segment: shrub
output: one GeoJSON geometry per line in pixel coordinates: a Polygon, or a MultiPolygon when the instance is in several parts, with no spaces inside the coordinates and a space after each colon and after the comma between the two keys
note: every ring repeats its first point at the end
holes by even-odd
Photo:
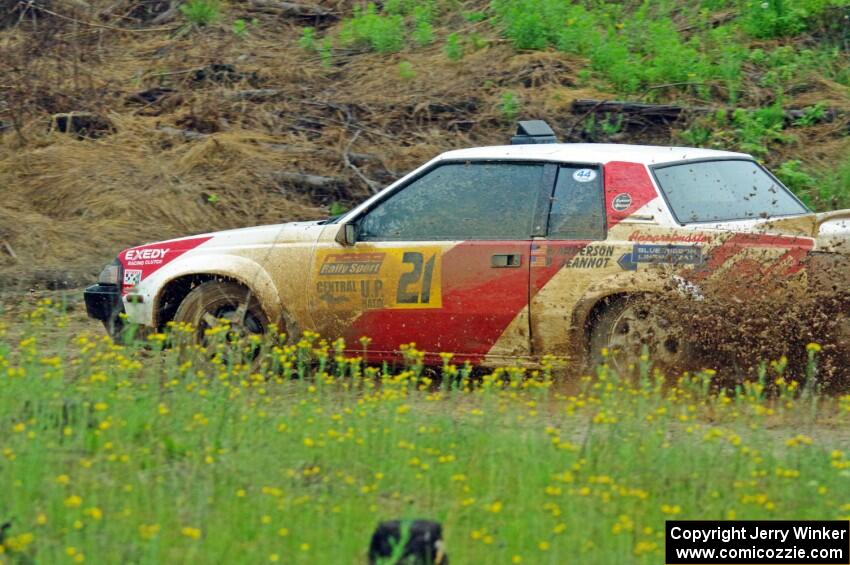
{"type": "Polygon", "coordinates": [[[188,22],[193,25],[199,27],[203,27],[215,22],[220,18],[221,14],[220,6],[217,0],[190,0],[180,6],[180,10],[188,22]]]}
{"type": "MultiPolygon", "coordinates": [[[[739,51],[727,51],[717,65],[704,51],[705,47],[696,35],[687,41],[683,40],[670,16],[651,12],[650,5],[645,4],[633,13],[627,14],[622,6],[612,5],[590,9],[581,4],[570,5],[554,0],[495,0],[493,7],[505,33],[517,48],[540,49],[552,44],[562,51],[589,57],[592,68],[607,78],[618,91],[629,93],[637,92],[649,85],[666,84],[696,84],[715,78],[723,78],[731,92],[737,92],[737,83],[740,79],[740,64],[743,57],[739,51]]],[[[698,90],[702,95],[708,91],[698,90]]]]}
{"type": "Polygon", "coordinates": [[[542,49],[553,46],[561,51],[588,57],[592,70],[609,81],[618,92],[629,94],[644,92],[651,98],[665,91],[657,90],[647,91],[648,87],[662,85],[684,89],[702,98],[721,96],[733,104],[737,103],[742,92],[743,65],[748,62],[757,66],[762,85],[780,94],[814,69],[826,69],[825,74],[841,84],[850,84],[850,70],[842,54],[823,47],[799,50],[792,46],[777,47],[768,54],[756,48],[749,54],[745,36],[769,37],[798,34],[816,14],[822,18],[827,9],[839,5],[850,5],[850,0],[773,0],[767,2],[751,0],[705,0],[697,5],[668,2],[643,2],[632,8],[628,3],[598,3],[587,0],[571,3],[555,0],[493,0],[491,5],[497,25],[517,49],[542,49]],[[711,20],[712,11],[739,10],[740,16],[720,25],[711,20]],[[687,35],[679,31],[683,20],[688,22],[687,35]]]}
{"type": "Polygon", "coordinates": [[[511,91],[507,91],[502,94],[499,107],[500,112],[505,119],[512,121],[518,116],[521,110],[521,103],[517,95],[511,91]]]}
{"type": "Polygon", "coordinates": [[[365,10],[356,7],[353,19],[344,22],[340,35],[341,40],[345,43],[362,45],[380,53],[392,53],[400,51],[404,46],[405,41],[403,16],[397,14],[387,15],[379,14],[374,4],[369,2],[365,10]]]}
{"type": "Polygon", "coordinates": [[[850,208],[850,156],[847,156],[842,163],[837,163],[835,167],[830,169],[821,176],[819,184],[819,198],[831,208],[850,208]]]}
{"type": "MultiPolygon", "coordinates": [[[[558,5],[557,0],[494,0],[493,7],[498,16],[507,36],[517,49],[543,49],[552,41],[554,32],[553,23],[561,20],[552,8],[558,5]]],[[[560,8],[555,8],[559,13],[564,11],[560,8]]]]}
{"type": "Polygon", "coordinates": [[[790,160],[785,162],[774,171],[777,177],[790,189],[804,200],[809,205],[811,198],[808,196],[815,187],[817,183],[815,178],[803,170],[800,160],[790,160]]]}
{"type": "Polygon", "coordinates": [[[603,133],[607,136],[611,136],[620,133],[623,129],[624,119],[622,113],[615,116],[608,116],[600,122],[600,127],[603,133]]]}
{"type": "Polygon", "coordinates": [[[311,51],[316,50],[316,44],[315,29],[312,27],[303,27],[302,30],[302,34],[298,42],[300,46],[306,50],[311,51]]]}
{"type": "Polygon", "coordinates": [[[770,38],[795,35],[803,31],[806,27],[805,17],[806,11],[797,6],[793,6],[785,0],[750,0],[746,5],[745,28],[753,37],[764,38],[770,38]]]}
{"type": "Polygon", "coordinates": [[[463,57],[463,47],[461,44],[459,35],[456,33],[452,33],[447,38],[444,47],[444,51],[449,60],[454,61],[460,61],[463,57]]]}
{"type": "Polygon", "coordinates": [[[319,45],[317,49],[320,57],[322,66],[326,68],[330,68],[332,64],[333,52],[333,40],[329,37],[325,37],[319,45]]]}
{"type": "Polygon", "coordinates": [[[401,61],[398,65],[399,76],[404,80],[411,80],[416,77],[416,73],[412,65],[409,61],[401,61]]]}
{"type": "MultiPolygon", "coordinates": [[[[811,198],[806,200],[808,204],[810,199],[814,208],[821,209],[835,209],[850,208],[850,155],[842,161],[835,163],[814,175],[816,181],[809,184],[806,189],[806,195],[810,194],[811,198]]],[[[785,177],[779,176],[785,182],[785,177]]]]}
{"type": "Polygon", "coordinates": [[[740,149],[746,152],[761,156],[767,154],[769,144],[773,142],[785,143],[793,140],[793,136],[783,133],[784,125],[784,111],[780,102],[751,112],[741,109],[735,110],[732,115],[732,123],[734,127],[740,149]]]}
{"type": "Polygon", "coordinates": [[[814,209],[821,210],[846,208],[850,207],[850,158],[846,158],[843,162],[836,163],[834,167],[818,172],[807,170],[799,160],[788,160],[775,170],[776,176],[808,205],[814,209]]]}
{"type": "Polygon", "coordinates": [[[745,4],[743,22],[744,29],[752,36],[759,38],[773,38],[793,36],[808,30],[832,16],[832,9],[850,6],[850,2],[846,0],[750,0],[745,4]]]}
{"type": "Polygon", "coordinates": [[[696,124],[679,133],[679,137],[685,145],[696,147],[705,147],[709,146],[712,136],[712,131],[710,128],[696,124]]]}
{"type": "Polygon", "coordinates": [[[473,23],[484,21],[487,17],[487,13],[480,11],[467,11],[462,14],[465,21],[473,23]]]}
{"type": "Polygon", "coordinates": [[[232,30],[235,36],[241,39],[247,38],[248,32],[248,25],[244,19],[238,19],[233,22],[232,26],[232,30]]]}
{"type": "Polygon", "coordinates": [[[826,118],[826,109],[824,103],[820,103],[806,108],[804,110],[803,116],[795,120],[794,125],[805,127],[814,125],[822,121],[826,118]]]}
{"type": "Polygon", "coordinates": [[[414,26],[414,30],[412,34],[412,38],[417,45],[422,46],[430,44],[433,40],[433,28],[431,22],[431,11],[427,5],[420,5],[413,9],[414,26]]]}
{"type": "Polygon", "coordinates": [[[335,201],[330,204],[329,209],[329,215],[333,217],[334,216],[338,216],[343,214],[347,212],[349,208],[348,208],[343,204],[337,201],[335,201]]]}
{"type": "Polygon", "coordinates": [[[719,148],[726,149],[732,148],[761,157],[766,156],[771,145],[779,143],[790,143],[796,138],[785,131],[785,114],[780,101],[770,106],[752,111],[740,108],[735,110],[730,114],[724,110],[717,111],[715,114],[695,119],[688,128],[678,134],[678,138],[686,145],[690,146],[719,148]]]}

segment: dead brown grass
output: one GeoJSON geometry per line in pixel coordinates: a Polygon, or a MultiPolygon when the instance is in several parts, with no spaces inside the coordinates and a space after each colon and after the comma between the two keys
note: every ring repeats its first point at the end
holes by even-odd
{"type": "Polygon", "coordinates": [[[324,212],[305,195],[281,193],[271,175],[276,170],[293,168],[294,155],[260,150],[255,137],[242,132],[219,133],[195,142],[175,141],[154,129],[151,118],[111,116],[117,132],[100,140],[80,141],[59,133],[44,134],[38,147],[6,152],[0,162],[0,186],[4,187],[0,213],[1,238],[9,244],[18,259],[4,254],[3,275],[8,286],[15,277],[31,272],[49,273],[60,284],[72,284],[126,246],[159,239],[255,223],[274,223],[286,220],[321,216],[324,212]]]}
{"type": "MultiPolygon", "coordinates": [[[[486,38],[487,47],[467,50],[462,61],[450,62],[442,51],[442,30],[432,46],[387,56],[339,47],[329,68],[297,44],[301,26],[311,24],[249,11],[246,3],[231,4],[219,24],[200,30],[181,30],[179,20],[151,28],[133,0],[120,2],[60,0],[35,2],[53,13],[31,9],[26,18],[4,19],[0,29],[0,119],[11,126],[0,130],[0,288],[77,285],[87,281],[122,248],[148,241],[221,229],[325,216],[332,201],[349,205],[369,195],[370,189],[345,163],[343,155],[356,134],[349,151],[373,156],[357,165],[364,174],[381,186],[446,149],[505,142],[513,125],[499,109],[503,92],[514,91],[522,106],[522,117],[547,119],[558,131],[578,140],[577,117],[568,111],[575,98],[612,98],[606,93],[575,83],[584,61],[556,52],[518,53],[485,26],[458,22],[486,38]],[[108,118],[114,131],[97,139],[80,139],[51,130],[51,114],[84,110],[108,118]],[[276,171],[317,174],[339,180],[334,186],[318,191],[277,181],[276,171]],[[198,79],[196,71],[213,64],[234,65],[233,80],[198,79]],[[238,37],[229,28],[235,18],[259,18],[245,39],[238,37]],[[164,95],[152,101],[133,99],[135,94],[153,88],[163,88],[164,95]],[[243,97],[240,92],[258,89],[277,91],[257,98],[243,97]],[[402,78],[398,63],[409,62],[415,75],[402,78]],[[168,128],[190,132],[191,138],[168,132],[168,128]]],[[[625,132],[617,141],[669,144],[669,128],[625,132]]],[[[827,161],[832,141],[827,139],[816,148],[800,146],[827,161]]],[[[350,11],[350,1],[323,4],[335,12],[350,11]]]]}
{"type": "MultiPolygon", "coordinates": [[[[41,31],[23,24],[0,31],[0,52],[7,54],[6,62],[27,61],[28,71],[19,70],[14,113],[15,128],[8,128],[0,143],[0,287],[77,285],[89,279],[122,248],[148,241],[226,228],[325,216],[330,202],[352,203],[369,195],[368,187],[345,165],[343,154],[356,133],[359,137],[350,151],[374,155],[359,168],[382,186],[443,150],[475,143],[500,143],[511,131],[498,109],[500,92],[515,89],[529,115],[542,115],[545,107],[569,102],[574,72],[582,63],[555,53],[516,54],[499,40],[455,63],[447,60],[438,42],[431,49],[391,56],[340,51],[330,69],[296,44],[301,27],[268,17],[242,41],[225,24],[195,32],[122,32],[47,16],[41,21],[41,31]],[[50,130],[50,113],[87,110],[109,118],[115,132],[91,141],[50,130]],[[327,194],[279,184],[273,174],[279,171],[310,173],[341,179],[339,185],[327,194]],[[235,82],[195,81],[194,71],[214,63],[232,64],[240,75],[235,82]],[[128,100],[134,93],[155,86],[173,90],[161,100],[145,104],[128,100]],[[279,94],[258,100],[238,98],[237,91],[274,88],[279,94]],[[417,76],[402,79],[397,64],[409,60],[417,76]],[[180,129],[205,135],[190,140],[161,129],[180,129]]],[[[73,13],[75,18],[96,23],[89,14],[73,13]]],[[[108,26],[125,25],[114,18],[108,26]]]]}

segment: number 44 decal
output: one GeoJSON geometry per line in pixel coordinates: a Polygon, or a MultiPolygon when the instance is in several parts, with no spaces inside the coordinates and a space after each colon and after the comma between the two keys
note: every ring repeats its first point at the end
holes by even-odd
{"type": "Polygon", "coordinates": [[[431,300],[431,288],[436,254],[432,254],[426,261],[422,252],[404,252],[401,263],[412,265],[412,270],[401,275],[396,292],[396,303],[401,304],[429,304],[431,300]]]}

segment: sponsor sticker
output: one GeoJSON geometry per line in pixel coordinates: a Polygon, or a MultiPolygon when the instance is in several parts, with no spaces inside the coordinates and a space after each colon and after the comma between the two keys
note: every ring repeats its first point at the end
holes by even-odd
{"type": "Polygon", "coordinates": [[[698,264],[702,262],[702,249],[697,246],[641,244],[636,244],[633,249],[633,262],[677,264],[698,264]]]}
{"type": "Polygon", "coordinates": [[[631,207],[632,203],[632,198],[630,194],[626,193],[621,193],[614,197],[611,204],[612,210],[620,212],[627,210],[631,207]]]}
{"type": "Polygon", "coordinates": [[[441,277],[442,248],[429,246],[404,249],[377,249],[371,248],[343,253],[336,253],[332,251],[320,251],[317,258],[317,276],[314,290],[320,304],[332,310],[358,310],[417,308],[442,308],[441,277]]]}
{"type": "Polygon", "coordinates": [[[160,242],[128,249],[119,253],[118,258],[125,269],[122,292],[125,293],[143,279],[149,279],[159,269],[211,239],[211,236],[202,236],[198,237],[160,242]]]}
{"type": "Polygon", "coordinates": [[[129,269],[124,271],[123,284],[129,286],[134,286],[140,283],[142,279],[142,270],[129,269]]]}
{"type": "Polygon", "coordinates": [[[702,248],[696,245],[685,245],[635,244],[631,253],[623,254],[617,262],[623,270],[636,270],[639,263],[680,265],[700,265],[703,261],[702,248]]]}
{"type": "Polygon", "coordinates": [[[531,267],[547,267],[551,265],[551,259],[549,255],[548,245],[544,242],[539,243],[534,241],[531,246],[530,263],[531,267]]]}
{"type": "Polygon", "coordinates": [[[319,274],[323,276],[350,275],[370,275],[379,274],[385,257],[385,253],[347,253],[339,254],[327,255],[321,265],[319,274]]]}
{"type": "Polygon", "coordinates": [[[640,243],[677,242],[678,243],[710,243],[712,238],[702,233],[694,233],[658,234],[651,234],[642,232],[638,230],[632,232],[629,236],[629,241],[640,243]]]}
{"type": "Polygon", "coordinates": [[[131,265],[142,264],[161,264],[170,250],[169,248],[146,248],[144,249],[131,249],[126,251],[125,258],[126,262],[131,265]]]}
{"type": "Polygon", "coordinates": [[[573,174],[573,179],[577,182],[584,183],[591,182],[596,179],[597,175],[596,171],[592,169],[585,168],[576,170],[573,174]]]}

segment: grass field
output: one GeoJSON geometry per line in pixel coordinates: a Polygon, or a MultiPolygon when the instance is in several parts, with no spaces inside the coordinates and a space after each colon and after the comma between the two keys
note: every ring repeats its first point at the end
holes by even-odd
{"type": "Polygon", "coordinates": [[[443,522],[452,563],[660,563],[665,519],[833,519],[850,515],[848,433],[850,397],[827,398],[817,394],[817,346],[810,346],[808,376],[783,375],[782,362],[767,366],[761,380],[724,393],[712,392],[710,370],[665,386],[643,361],[630,379],[621,379],[601,366],[596,375],[570,383],[558,382],[549,370],[532,373],[509,367],[474,380],[447,359],[442,384],[426,380],[414,349],[408,351],[408,368],[393,371],[369,368],[336,353],[340,346],[308,335],[294,345],[264,344],[260,361],[250,362],[253,344],[227,345],[219,329],[206,350],[187,345],[186,327],[147,337],[148,347],[114,345],[104,337],[70,332],[62,310],[48,300],[0,332],[0,523],[12,521],[0,550],[0,563],[211,563],[364,563],[370,534],[379,519],[429,517],[443,522]]]}

